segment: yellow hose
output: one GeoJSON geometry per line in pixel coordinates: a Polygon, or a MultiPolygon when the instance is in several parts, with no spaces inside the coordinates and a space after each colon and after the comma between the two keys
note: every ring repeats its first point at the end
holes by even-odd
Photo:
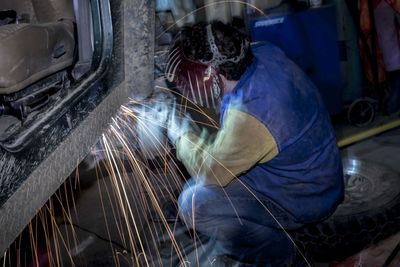
{"type": "Polygon", "coordinates": [[[344,138],[338,142],[338,144],[339,148],[358,142],[373,136],[392,129],[400,126],[400,119],[396,119],[398,120],[395,120],[377,127],[366,130],[360,133],[354,134],[344,138]]]}

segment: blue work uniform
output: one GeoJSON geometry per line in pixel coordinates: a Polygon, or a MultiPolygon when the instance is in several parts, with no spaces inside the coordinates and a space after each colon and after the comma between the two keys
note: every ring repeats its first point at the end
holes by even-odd
{"type": "Polygon", "coordinates": [[[282,229],[293,230],[305,224],[320,221],[332,214],[343,198],[344,187],[341,160],[331,122],[317,89],[303,72],[277,47],[268,43],[253,46],[254,61],[248,68],[232,91],[224,96],[221,107],[221,128],[215,136],[210,137],[189,132],[177,141],[177,154],[195,180],[187,184],[179,199],[181,217],[189,225],[210,236],[214,236],[220,242],[219,253],[234,255],[245,260],[267,261],[274,262],[278,266],[283,262],[293,262],[296,254],[292,242],[282,229]]]}

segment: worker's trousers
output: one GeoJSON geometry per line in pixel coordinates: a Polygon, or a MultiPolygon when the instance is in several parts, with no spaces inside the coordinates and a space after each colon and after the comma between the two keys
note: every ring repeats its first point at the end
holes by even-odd
{"type": "Polygon", "coordinates": [[[214,240],[216,244],[212,256],[216,257],[224,255],[243,262],[251,263],[255,266],[296,266],[306,266],[306,262],[301,260],[298,252],[285,230],[289,231],[301,227],[301,224],[295,222],[293,217],[266,198],[247,187],[240,181],[236,179],[224,188],[217,186],[196,184],[192,178],[186,185],[179,198],[180,217],[189,227],[214,240]]]}

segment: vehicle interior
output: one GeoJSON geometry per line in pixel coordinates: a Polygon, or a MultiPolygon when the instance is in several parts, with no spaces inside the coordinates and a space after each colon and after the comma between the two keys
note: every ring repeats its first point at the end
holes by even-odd
{"type": "MultiPolygon", "coordinates": [[[[16,17],[8,23],[1,26],[0,31],[1,38],[0,45],[0,50],[2,55],[0,66],[0,93],[3,95],[10,95],[21,91],[29,85],[34,83],[47,76],[69,67],[73,64],[75,43],[74,30],[74,26],[75,18],[71,1],[25,1],[24,8],[30,3],[32,7],[32,13],[23,13],[19,10],[15,13],[16,17]]],[[[1,4],[5,4],[12,1],[6,1],[1,4]]],[[[7,6],[0,8],[4,10],[7,6]]]]}
{"type": "MultiPolygon", "coordinates": [[[[40,1],[36,0],[23,0],[17,1],[5,0],[0,3],[0,66],[0,125],[0,141],[4,141],[19,132],[29,132],[27,125],[29,121],[35,121],[39,115],[49,111],[54,106],[67,96],[81,78],[90,71],[94,69],[92,65],[93,49],[93,40],[92,13],[89,1],[55,0],[40,1]]],[[[24,140],[23,145],[28,144],[28,140],[24,140]]]]}

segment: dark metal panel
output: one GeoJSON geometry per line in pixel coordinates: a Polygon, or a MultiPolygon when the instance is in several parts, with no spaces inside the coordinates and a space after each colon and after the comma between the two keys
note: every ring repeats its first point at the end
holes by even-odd
{"type": "Polygon", "coordinates": [[[89,151],[110,121],[110,116],[115,113],[121,104],[127,101],[128,97],[144,98],[151,93],[153,88],[154,28],[154,3],[150,0],[115,0],[111,2],[114,42],[112,58],[109,64],[109,70],[105,76],[97,82],[58,120],[57,125],[49,125],[48,129],[42,129],[41,137],[35,141],[30,148],[15,154],[0,150],[0,253],[4,252],[30,220],[62,183],[89,151]]]}

